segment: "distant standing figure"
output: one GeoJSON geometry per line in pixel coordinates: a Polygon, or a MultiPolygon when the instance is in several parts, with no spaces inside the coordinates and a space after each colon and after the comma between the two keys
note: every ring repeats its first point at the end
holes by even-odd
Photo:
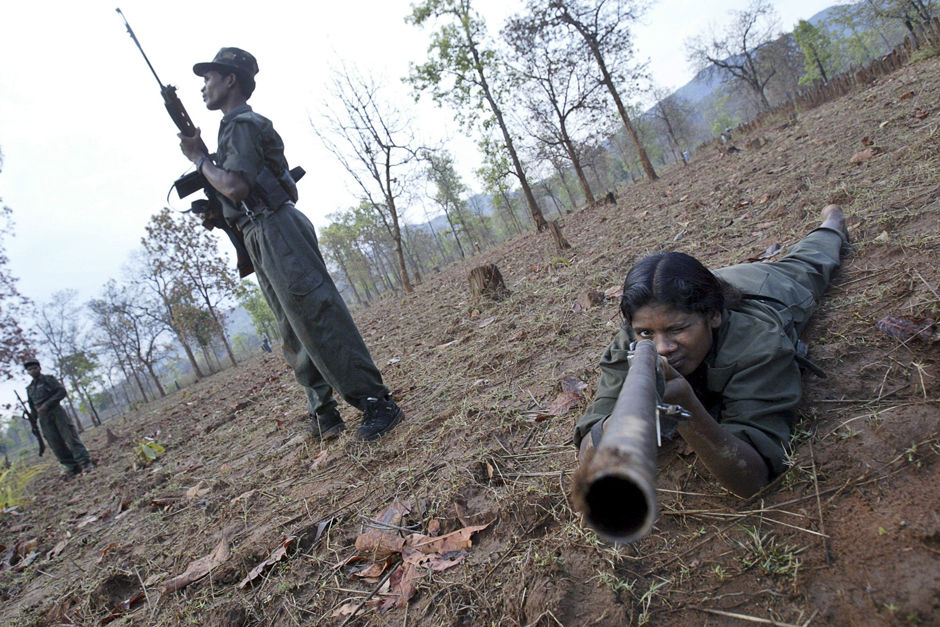
{"type": "Polygon", "coordinates": [[[38,418],[45,440],[67,472],[68,476],[80,474],[84,470],[90,470],[94,468],[88,452],[80,439],[75,426],[64,409],[59,404],[66,395],[66,390],[54,376],[41,374],[41,364],[35,359],[27,359],[24,363],[24,367],[33,380],[27,387],[28,404],[33,418],[38,418]]]}
{"type": "Polygon", "coordinates": [[[305,389],[314,438],[325,439],[335,436],[345,428],[332,394],[334,390],[364,414],[357,432],[360,439],[371,440],[392,429],[404,415],[392,399],[348,310],[326,268],[313,227],[307,217],[296,208],[297,190],[289,171],[283,143],[270,120],[254,112],[247,102],[254,90],[258,65],[253,55],[236,47],[222,48],[211,62],[197,63],[192,70],[205,81],[202,92],[206,108],[223,112],[218,135],[218,150],[214,158],[206,153],[198,130],[192,138],[180,134],[181,149],[221,197],[226,222],[241,231],[260,286],[278,324],[284,356],[293,369],[298,383],[305,389]]]}
{"type": "Polygon", "coordinates": [[[268,353],[271,353],[272,351],[269,338],[265,335],[263,338],[262,345],[263,350],[268,353]]]}

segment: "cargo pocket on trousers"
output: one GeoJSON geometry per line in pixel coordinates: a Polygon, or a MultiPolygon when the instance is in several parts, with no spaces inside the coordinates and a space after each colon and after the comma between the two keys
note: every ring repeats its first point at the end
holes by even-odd
{"type": "Polygon", "coordinates": [[[313,250],[309,250],[309,244],[296,235],[288,240],[279,228],[276,234],[275,250],[280,252],[280,273],[292,296],[304,297],[321,285],[324,281],[325,270],[313,250]]]}

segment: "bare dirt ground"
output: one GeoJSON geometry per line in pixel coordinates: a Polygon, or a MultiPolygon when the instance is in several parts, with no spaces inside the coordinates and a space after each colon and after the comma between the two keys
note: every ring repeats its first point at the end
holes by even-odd
{"type": "MultiPolygon", "coordinates": [[[[0,621],[4,624],[113,624],[628,625],[923,625],[940,623],[940,571],[938,345],[916,339],[902,342],[875,327],[884,316],[939,318],[940,303],[940,57],[907,67],[854,94],[735,140],[740,152],[723,156],[713,147],[699,152],[688,167],[674,167],[658,180],[621,189],[617,205],[600,205],[563,217],[562,228],[573,249],[558,253],[544,233],[522,236],[423,281],[412,295],[387,298],[357,315],[364,336],[408,418],[377,444],[360,445],[349,432],[323,447],[307,438],[302,396],[282,358],[262,355],[108,425],[120,440],[108,445],[103,428],[85,433],[99,470],[66,483],[51,465],[27,488],[33,502],[0,518],[0,537],[7,548],[35,539],[36,560],[0,573],[0,621]],[[828,379],[805,375],[805,396],[790,470],[771,490],[746,502],[718,488],[692,456],[670,443],[661,453],[659,479],[660,516],[651,536],[630,546],[611,547],[583,528],[568,496],[576,455],[571,444],[573,423],[594,392],[597,359],[620,325],[615,298],[589,308],[573,306],[588,291],[615,291],[634,259],[665,248],[690,252],[714,268],[759,256],[774,243],[786,247],[814,227],[821,207],[839,201],[847,212],[853,249],[804,338],[828,379]],[[419,533],[438,538],[469,526],[489,525],[412,571],[414,596],[405,604],[395,594],[402,572],[385,577],[413,540],[390,551],[389,568],[359,572],[369,561],[348,562],[363,527],[395,503],[403,505],[388,537],[419,533]],[[469,268],[491,262],[498,264],[512,295],[499,303],[471,303],[465,285],[469,268]],[[541,419],[570,375],[588,383],[584,399],[567,413],[541,419]],[[167,452],[148,466],[136,467],[133,446],[142,436],[152,436],[167,452]],[[173,592],[169,583],[202,557],[209,574],[173,592]],[[860,164],[849,161],[866,148],[874,148],[860,164]]],[[[359,420],[352,409],[342,408],[351,427],[359,420]]]]}

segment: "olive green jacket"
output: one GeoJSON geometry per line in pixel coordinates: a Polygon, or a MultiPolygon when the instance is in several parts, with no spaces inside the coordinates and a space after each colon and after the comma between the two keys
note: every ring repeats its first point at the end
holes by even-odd
{"type": "MultiPolygon", "coordinates": [[[[723,313],[722,323],[715,333],[715,342],[705,361],[707,372],[707,389],[721,398],[717,419],[722,427],[753,446],[766,461],[773,477],[785,471],[784,461],[797,406],[802,394],[800,370],[796,360],[795,334],[785,312],[766,302],[746,297],[741,304],[723,313]]],[[[635,340],[631,329],[625,324],[601,357],[601,377],[593,402],[576,425],[575,445],[579,446],[581,440],[595,423],[608,417],[612,411],[629,368],[627,357],[630,344],[635,340]]]]}

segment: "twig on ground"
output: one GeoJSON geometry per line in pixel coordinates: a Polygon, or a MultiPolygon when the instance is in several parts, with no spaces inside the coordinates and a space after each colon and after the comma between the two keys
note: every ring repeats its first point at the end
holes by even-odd
{"type": "Polygon", "coordinates": [[[777,627],[802,627],[799,625],[776,621],[772,619],[766,619],[743,614],[708,608],[701,608],[695,607],[696,610],[711,614],[757,623],[776,626],[777,627]]]}
{"type": "Polygon", "coordinates": [[[134,571],[143,590],[148,606],[151,606],[151,602],[147,588],[138,571],[137,567],[135,565],[134,571]]]}
{"type": "Polygon", "coordinates": [[[349,623],[358,613],[361,609],[371,598],[375,596],[398,566],[397,563],[390,567],[370,593],[365,597],[353,611],[339,626],[343,627],[349,623]]]}
{"type": "Polygon", "coordinates": [[[825,560],[828,565],[832,565],[832,559],[829,546],[828,535],[826,534],[822,506],[819,491],[819,486],[814,451],[811,438],[808,442],[810,457],[813,483],[819,519],[820,531],[823,538],[822,542],[825,560]]]}

